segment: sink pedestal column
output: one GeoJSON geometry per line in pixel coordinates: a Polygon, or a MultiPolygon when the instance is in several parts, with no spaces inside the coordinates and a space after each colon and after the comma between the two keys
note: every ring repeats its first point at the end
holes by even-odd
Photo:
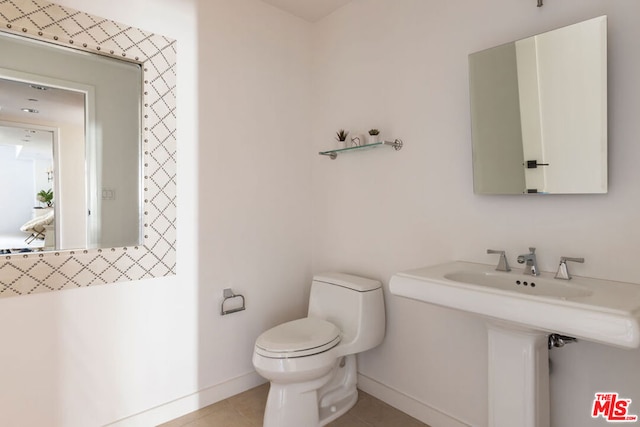
{"type": "Polygon", "coordinates": [[[497,323],[488,322],[488,349],[489,427],[550,427],[549,402],[549,379],[548,336],[542,332],[520,329],[497,323]]]}

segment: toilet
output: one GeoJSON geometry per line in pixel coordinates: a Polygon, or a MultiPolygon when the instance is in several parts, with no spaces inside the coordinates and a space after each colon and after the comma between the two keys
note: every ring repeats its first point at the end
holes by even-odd
{"type": "Polygon", "coordinates": [[[326,273],[313,277],[309,302],[308,317],[285,323],[268,330],[259,336],[254,346],[253,365],[259,374],[271,382],[265,410],[263,427],[322,427],[347,412],[357,402],[357,373],[356,354],[370,349],[382,343],[385,332],[385,314],[382,287],[379,281],[341,273],[326,273]]]}

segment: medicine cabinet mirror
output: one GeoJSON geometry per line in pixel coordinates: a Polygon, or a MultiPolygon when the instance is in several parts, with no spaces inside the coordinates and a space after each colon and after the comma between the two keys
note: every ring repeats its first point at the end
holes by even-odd
{"type": "Polygon", "coordinates": [[[607,192],[607,19],[603,16],[469,55],[471,119],[472,123],[474,192],[478,194],[578,194],[607,192]]]}

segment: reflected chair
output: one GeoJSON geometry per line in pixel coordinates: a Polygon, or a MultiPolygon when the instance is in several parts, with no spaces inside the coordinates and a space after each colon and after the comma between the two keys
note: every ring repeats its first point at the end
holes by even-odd
{"type": "Polygon", "coordinates": [[[46,232],[46,226],[51,225],[54,220],[54,212],[52,209],[50,212],[44,215],[35,218],[27,222],[22,226],[21,225],[20,230],[24,232],[29,233],[29,236],[24,241],[29,244],[36,239],[44,240],[46,232]]]}

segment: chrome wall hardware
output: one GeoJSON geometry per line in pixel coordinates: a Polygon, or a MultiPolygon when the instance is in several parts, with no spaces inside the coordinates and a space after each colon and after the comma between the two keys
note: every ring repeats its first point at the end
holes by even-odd
{"type": "Polygon", "coordinates": [[[560,348],[567,344],[577,342],[577,338],[572,337],[554,333],[549,335],[548,340],[548,349],[550,350],[555,347],[560,348]]]}
{"type": "Polygon", "coordinates": [[[223,290],[223,300],[221,306],[221,315],[226,315],[242,311],[246,309],[245,301],[245,297],[240,294],[236,294],[229,288],[223,290]],[[225,310],[225,304],[230,300],[237,299],[235,298],[240,298],[242,302],[241,306],[231,309],[225,310]]]}

